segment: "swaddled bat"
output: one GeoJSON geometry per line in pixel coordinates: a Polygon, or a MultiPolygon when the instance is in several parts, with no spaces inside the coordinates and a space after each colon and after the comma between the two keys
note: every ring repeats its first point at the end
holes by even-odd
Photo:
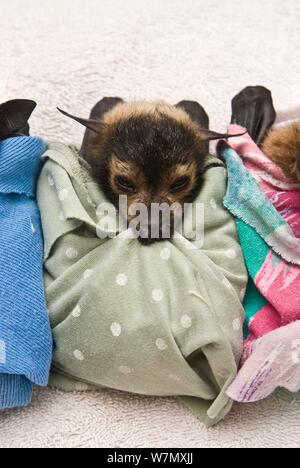
{"type": "Polygon", "coordinates": [[[271,92],[262,86],[246,87],[232,100],[232,123],[236,123],[246,128],[254,140],[260,145],[263,152],[282,169],[286,176],[295,181],[300,183],[300,121],[286,125],[286,127],[271,129],[276,117],[272,96],[271,92]]]}
{"type": "MultiPolygon", "coordinates": [[[[65,115],[84,125],[87,129],[81,150],[81,154],[90,164],[95,179],[100,185],[107,198],[118,208],[119,195],[126,195],[128,199],[128,211],[124,214],[128,221],[134,218],[131,208],[137,204],[143,203],[150,210],[153,203],[170,205],[192,202],[200,192],[210,140],[230,137],[230,135],[208,131],[209,119],[204,109],[197,102],[183,101],[174,106],[161,102],[152,103],[142,102],[125,103],[121,98],[105,98],[96,104],[89,119],[78,118],[60,110],[65,115]]],[[[158,226],[160,234],[156,239],[150,236],[152,220],[149,216],[141,241],[149,243],[154,240],[161,239],[162,225],[158,226]]]]}
{"type": "Polygon", "coordinates": [[[30,117],[36,106],[35,101],[20,99],[15,100],[9,101],[0,105],[0,141],[4,140],[8,138],[20,136],[29,136],[29,128],[28,121],[30,117]]]}

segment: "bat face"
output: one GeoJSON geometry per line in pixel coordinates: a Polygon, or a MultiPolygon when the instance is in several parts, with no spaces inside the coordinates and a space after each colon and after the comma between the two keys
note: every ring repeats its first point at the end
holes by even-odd
{"type": "Polygon", "coordinates": [[[197,102],[183,101],[174,107],[163,102],[153,103],[140,102],[126,103],[118,98],[105,98],[96,105],[92,112],[90,120],[74,117],[62,111],[66,115],[80,122],[89,129],[86,133],[81,153],[91,166],[94,178],[98,182],[106,196],[122,213],[129,223],[135,219],[139,213],[137,207],[141,205],[147,208],[140,231],[141,235],[141,242],[148,243],[165,238],[165,232],[173,233],[176,223],[182,215],[181,207],[186,203],[194,201],[201,188],[205,164],[209,149],[208,140],[229,136],[208,131],[208,118],[204,110],[197,102]],[[167,219],[154,219],[152,208],[156,205],[172,208],[167,219]],[[119,196],[127,196],[127,209],[119,206],[119,196]],[[153,236],[153,226],[155,226],[157,235],[153,236]]]}
{"type": "MultiPolygon", "coordinates": [[[[148,226],[150,231],[151,221],[150,217],[152,204],[166,204],[170,206],[177,203],[181,205],[194,200],[200,189],[205,160],[208,152],[206,140],[204,141],[198,128],[183,111],[161,104],[154,105],[142,103],[143,104],[121,104],[106,115],[103,120],[105,126],[100,134],[93,134],[89,160],[95,177],[107,197],[117,207],[120,195],[126,195],[128,200],[127,212],[122,214],[130,221],[135,217],[137,204],[142,204],[146,206],[149,214],[148,226]]],[[[171,230],[174,226],[173,218],[177,214],[172,212],[171,221],[172,225],[171,230]]],[[[145,232],[145,238],[149,237],[145,232]]]]}

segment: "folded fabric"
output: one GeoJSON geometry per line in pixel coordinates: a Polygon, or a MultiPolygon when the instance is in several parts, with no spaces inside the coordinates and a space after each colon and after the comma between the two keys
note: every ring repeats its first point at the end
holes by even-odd
{"type": "MultiPolygon", "coordinates": [[[[85,389],[89,385],[112,388],[133,393],[162,396],[179,395],[208,426],[214,424],[227,414],[233,402],[224,393],[236,375],[243,344],[242,335],[243,310],[240,299],[244,294],[247,278],[233,218],[221,205],[226,188],[226,173],[223,163],[213,158],[208,162],[204,184],[197,201],[205,205],[205,231],[204,244],[191,233],[147,246],[132,238],[117,225],[114,232],[108,229],[110,236],[105,235],[102,204],[107,202],[99,187],[91,177],[89,167],[79,156],[76,149],[53,143],[45,154],[46,163],[39,178],[38,197],[45,239],[45,275],[46,293],[55,343],[52,382],[64,389],[85,389]]],[[[193,209],[185,215],[193,220],[193,209]]],[[[115,224],[113,219],[107,226],[115,224]]]]}
{"type": "MultiPolygon", "coordinates": [[[[264,336],[271,332],[300,319],[300,186],[287,179],[279,167],[265,156],[248,135],[231,140],[230,147],[223,142],[219,146],[220,155],[227,163],[229,180],[224,204],[236,218],[242,249],[250,278],[244,302],[246,317],[244,331],[246,340],[243,360],[248,359],[242,372],[234,391],[230,390],[229,395],[240,401],[251,401],[268,396],[272,386],[268,385],[268,379],[263,378],[268,374],[260,375],[259,384],[252,382],[253,368],[259,371],[266,358],[263,352],[260,360],[260,353],[268,348],[273,339],[268,336],[265,347],[262,339],[258,345],[253,345],[253,341],[264,336]],[[257,389],[253,392],[248,391],[253,385],[257,389]],[[249,358],[253,350],[257,351],[249,358]],[[246,374],[249,369],[249,374],[246,380],[246,374]]],[[[273,356],[269,356],[274,369],[282,364],[283,355],[272,350],[273,356]]],[[[291,332],[289,347],[291,351],[294,346],[294,336],[291,332]]],[[[241,131],[240,127],[230,125],[230,131],[241,131]]],[[[281,380],[279,385],[291,387],[290,383],[281,380]]],[[[284,341],[286,344],[288,334],[283,330],[284,341]]]]}
{"type": "Polygon", "coordinates": [[[30,137],[17,137],[0,142],[0,271],[1,275],[0,290],[0,409],[11,408],[28,404],[32,398],[33,383],[42,386],[47,385],[51,360],[52,346],[51,332],[44,294],[43,279],[43,246],[39,212],[35,199],[36,182],[41,166],[41,157],[47,146],[41,139],[30,137]]]}

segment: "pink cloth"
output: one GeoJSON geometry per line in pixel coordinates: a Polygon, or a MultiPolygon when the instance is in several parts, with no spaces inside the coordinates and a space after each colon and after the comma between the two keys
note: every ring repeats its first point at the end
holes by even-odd
{"type": "MultiPolygon", "coordinates": [[[[237,377],[229,389],[227,393],[232,399],[242,402],[253,402],[267,397],[278,387],[284,387],[293,392],[300,390],[300,185],[288,179],[280,168],[264,155],[248,134],[241,137],[230,139],[230,145],[242,159],[245,167],[257,182],[260,188],[286,223],[264,239],[270,247],[270,251],[266,257],[254,279],[255,285],[269,303],[261,308],[249,322],[250,336],[245,343],[242,365],[237,377]]],[[[241,128],[232,124],[229,128],[229,133],[241,133],[241,128]]],[[[261,206],[257,208],[258,213],[262,213],[261,206]]]]}
{"type": "MultiPolygon", "coordinates": [[[[293,181],[285,176],[282,170],[262,152],[248,134],[243,135],[245,136],[230,139],[229,145],[238,153],[243,160],[245,166],[258,183],[260,187],[283,218],[290,226],[296,238],[300,239],[300,184],[293,181]]],[[[229,125],[229,133],[235,133],[240,132],[244,129],[236,125],[229,125]]],[[[300,254],[300,246],[298,252],[300,254]]]]}
{"type": "Polygon", "coordinates": [[[230,397],[234,400],[241,402],[254,402],[265,398],[271,394],[277,387],[283,387],[292,392],[297,392],[300,388],[300,320],[285,327],[280,328],[251,343],[250,355],[243,367],[240,370],[235,380],[226,393],[230,397]]]}
{"type": "MultiPolygon", "coordinates": [[[[287,234],[285,239],[286,245],[277,243],[275,239],[270,239],[270,245],[275,249],[270,251],[255,279],[255,284],[264,297],[268,300],[269,304],[260,311],[251,322],[249,326],[252,338],[257,338],[279,327],[300,319],[300,185],[287,178],[281,169],[267,157],[263,153],[248,134],[241,137],[230,139],[230,145],[239,155],[242,159],[246,168],[257,181],[261,189],[291,229],[290,236],[287,234]],[[294,258],[290,258],[290,253],[294,248],[295,252],[294,258]]],[[[230,133],[241,132],[241,127],[232,124],[229,128],[230,133]]]]}

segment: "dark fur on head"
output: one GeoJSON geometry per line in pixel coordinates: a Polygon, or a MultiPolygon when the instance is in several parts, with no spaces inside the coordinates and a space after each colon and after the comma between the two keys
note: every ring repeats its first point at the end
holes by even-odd
{"type": "Polygon", "coordinates": [[[134,103],[120,105],[104,116],[102,121],[105,125],[99,134],[95,133],[91,136],[90,152],[86,157],[91,166],[95,177],[99,182],[108,199],[116,204],[120,194],[127,194],[131,202],[141,202],[149,206],[151,202],[168,203],[192,201],[200,190],[205,161],[208,153],[208,145],[201,135],[200,129],[182,110],[163,104],[134,103]],[[117,182],[118,177],[124,177],[130,181],[135,190],[124,190],[117,182]],[[184,177],[191,178],[180,190],[171,191],[171,186],[184,177]]]}
{"type": "MultiPolygon", "coordinates": [[[[127,195],[129,208],[127,213],[122,213],[130,220],[135,217],[130,212],[130,208],[139,202],[150,208],[153,203],[173,205],[175,203],[182,205],[195,199],[201,188],[205,164],[209,149],[209,140],[228,136],[208,131],[208,115],[197,102],[183,101],[174,107],[163,102],[152,103],[142,102],[125,103],[119,98],[105,98],[94,107],[89,120],[74,118],[88,128],[82,147],[81,154],[90,164],[94,177],[99,183],[107,198],[118,208],[119,195],[127,195]]],[[[151,219],[149,219],[149,229],[151,224],[151,219]]],[[[70,117],[74,117],[62,112],[70,117]]]]}

